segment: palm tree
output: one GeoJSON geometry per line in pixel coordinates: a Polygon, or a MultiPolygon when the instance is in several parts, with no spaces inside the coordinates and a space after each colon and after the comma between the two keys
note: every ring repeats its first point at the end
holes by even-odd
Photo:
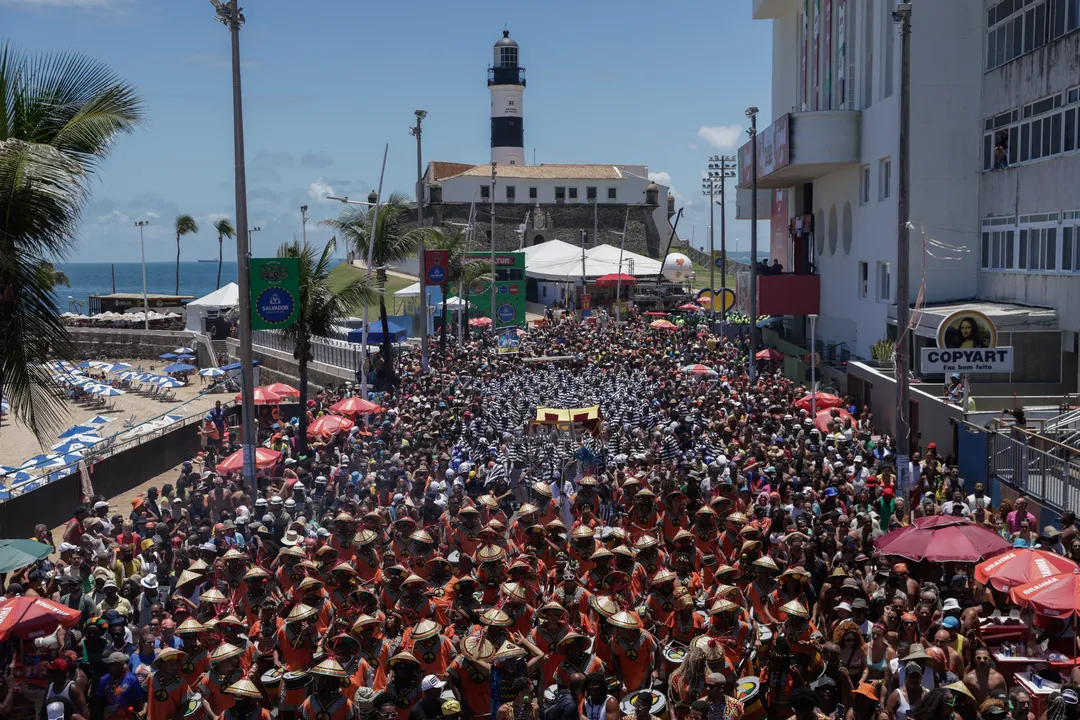
{"type": "Polygon", "coordinates": [[[52,287],[58,287],[62,286],[70,288],[70,280],[64,271],[58,268],[51,262],[44,261],[40,261],[41,269],[46,278],[51,277],[52,287]]]}
{"type": "Polygon", "coordinates": [[[175,294],[179,296],[180,272],[181,244],[180,242],[183,235],[198,233],[198,228],[196,222],[192,216],[188,215],[178,215],[175,220],[174,229],[175,229],[177,250],[176,265],[176,285],[175,294]]]}
{"type": "Polygon", "coordinates": [[[219,248],[219,263],[216,287],[221,288],[222,255],[223,239],[225,237],[232,239],[235,234],[235,230],[230,221],[226,218],[221,218],[214,223],[214,229],[218,232],[219,248]]]}
{"type": "MultiPolygon", "coordinates": [[[[463,291],[462,295],[467,307],[472,288],[478,285],[489,285],[492,280],[491,264],[487,260],[477,262],[470,262],[463,267],[460,282],[463,291]]],[[[463,330],[463,340],[468,341],[470,336],[469,323],[465,320],[463,330]]]]}
{"type": "Polygon", "coordinates": [[[329,282],[329,275],[336,252],[337,242],[335,237],[328,242],[320,253],[314,245],[295,241],[280,245],[276,257],[299,259],[299,311],[294,324],[277,332],[293,342],[294,356],[298,363],[300,407],[298,434],[301,454],[306,450],[307,428],[308,364],[313,358],[311,347],[311,338],[330,335],[333,327],[350,314],[351,308],[374,302],[379,292],[370,285],[366,276],[358,275],[336,290],[329,282]]]}
{"type": "MultiPolygon", "coordinates": [[[[480,279],[490,277],[490,261],[468,257],[469,247],[468,236],[462,230],[456,229],[449,233],[440,228],[434,228],[427,240],[427,248],[448,251],[448,271],[445,279],[441,286],[443,298],[442,317],[442,324],[439,341],[440,353],[445,353],[448,318],[447,300],[449,289],[456,287],[467,275],[471,282],[478,282],[480,279]]],[[[465,308],[459,308],[459,312],[463,312],[465,308]]]]}
{"type": "MultiPolygon", "coordinates": [[[[430,235],[430,229],[408,228],[407,215],[411,210],[412,204],[404,194],[393,192],[385,204],[379,205],[378,222],[373,243],[372,260],[380,292],[379,304],[383,338],[380,353],[385,370],[387,387],[393,387],[396,383],[388,318],[385,300],[385,289],[388,277],[386,267],[416,255],[421,239],[430,235]]],[[[361,208],[350,206],[339,218],[322,220],[319,225],[329,228],[344,238],[361,258],[367,258],[374,212],[374,208],[361,208]]]]}
{"type": "Polygon", "coordinates": [[[143,120],[144,106],[140,95],[103,63],[71,52],[26,55],[7,44],[0,46],[0,339],[0,393],[11,406],[12,413],[42,439],[61,425],[67,411],[51,377],[50,363],[74,357],[74,346],[61,318],[55,285],[58,276],[43,265],[48,259],[65,257],[74,246],[94,175],[120,133],[132,131],[143,120]]]}

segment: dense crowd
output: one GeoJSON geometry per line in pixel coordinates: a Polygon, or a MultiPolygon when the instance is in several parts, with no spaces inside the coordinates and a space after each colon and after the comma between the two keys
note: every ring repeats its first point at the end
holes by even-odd
{"type": "MultiPolygon", "coordinates": [[[[955,464],[931,443],[911,461],[909,486],[899,486],[892,439],[876,432],[870,411],[842,404],[813,419],[802,387],[771,371],[749,378],[747,342],[721,340],[698,324],[655,331],[636,318],[623,325],[561,320],[527,331],[518,354],[498,356],[490,334],[435,355],[430,373],[420,374],[415,354],[400,358],[398,390],[370,396],[381,408],[348,431],[300,442],[297,420],[284,408],[262,419],[262,438],[282,459],[257,475],[257,492],[215,466],[239,446],[222,407],[210,412],[206,451],[185,464],[173,483],[148,490],[121,513],[103,497],[76,509],[54,557],[7,577],[6,596],[41,595],[82,612],[77,626],[34,642],[46,679],[38,688],[20,680],[11,644],[2,717],[14,717],[19,706],[48,718],[176,720],[183,717],[235,719],[376,720],[615,720],[621,718],[919,720],[1061,720],[1078,717],[1077,675],[1031,664],[1054,690],[1037,709],[1032,693],[994,662],[983,633],[989,625],[1031,627],[1018,652],[1076,654],[1072,618],[1033,618],[1010,606],[1004,593],[973,581],[972,564],[907,562],[877,554],[874,540],[927,514],[966,517],[1014,542],[1080,559],[1080,542],[1071,516],[1040,530],[1023,501],[994,507],[981,486],[968,492],[955,464]],[[597,422],[537,423],[537,408],[583,408],[600,406],[597,422]]],[[[355,389],[325,387],[302,410],[314,421],[355,389]]]]}

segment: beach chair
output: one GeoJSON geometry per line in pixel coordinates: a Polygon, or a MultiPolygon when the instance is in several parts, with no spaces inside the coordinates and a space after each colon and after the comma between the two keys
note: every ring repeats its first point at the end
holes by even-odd
{"type": "Polygon", "coordinates": [[[122,424],[124,428],[130,428],[134,426],[136,419],[136,415],[132,413],[132,415],[122,420],[122,424]]]}

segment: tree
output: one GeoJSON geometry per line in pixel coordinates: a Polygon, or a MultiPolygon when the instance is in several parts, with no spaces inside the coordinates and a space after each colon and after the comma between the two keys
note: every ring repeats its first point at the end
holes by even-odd
{"type": "Polygon", "coordinates": [[[55,286],[58,276],[43,263],[66,256],[74,246],[93,177],[120,133],[133,131],[144,119],[144,104],[137,91],[101,62],[71,52],[24,54],[6,44],[0,47],[0,339],[0,393],[10,405],[13,415],[28,426],[42,440],[60,426],[68,410],[51,377],[55,372],[50,365],[74,358],[74,346],[61,317],[55,286]]]}
{"type": "Polygon", "coordinates": [[[62,286],[66,287],[70,287],[70,280],[64,271],[56,267],[52,262],[46,261],[40,261],[41,269],[46,279],[51,278],[51,283],[54,288],[62,286]]]}
{"type": "Polygon", "coordinates": [[[176,262],[176,285],[175,294],[179,296],[180,274],[181,244],[181,236],[189,234],[194,234],[198,232],[198,228],[196,222],[192,216],[188,215],[178,215],[175,220],[174,227],[176,238],[177,251],[176,262]]]}
{"type": "MultiPolygon", "coordinates": [[[[482,261],[469,263],[462,268],[462,274],[460,280],[461,287],[463,288],[463,299],[468,303],[472,288],[477,285],[489,285],[492,279],[491,265],[489,261],[482,261]]],[[[464,335],[463,340],[468,341],[470,334],[470,329],[466,319],[463,330],[464,335]]]]}
{"type": "Polygon", "coordinates": [[[214,229],[218,232],[219,248],[219,263],[216,287],[221,288],[221,277],[223,253],[222,254],[223,242],[223,238],[227,237],[231,239],[235,236],[235,230],[230,221],[226,218],[221,218],[214,223],[214,229]]]}
{"type": "MultiPolygon", "coordinates": [[[[450,290],[457,287],[467,277],[473,283],[490,277],[490,262],[477,258],[468,257],[469,243],[466,233],[458,229],[448,232],[440,228],[434,228],[426,242],[429,249],[445,250],[448,254],[448,271],[445,279],[441,286],[443,298],[442,317],[439,344],[440,353],[445,353],[448,318],[447,300],[450,290]]],[[[467,304],[458,312],[466,312],[467,304]]]]}
{"type": "Polygon", "coordinates": [[[294,356],[298,363],[300,406],[298,434],[301,454],[306,451],[307,431],[308,364],[313,358],[311,343],[313,337],[328,336],[335,325],[348,316],[353,307],[374,302],[377,297],[381,300],[379,292],[370,285],[365,275],[358,275],[343,286],[336,289],[328,282],[338,243],[334,237],[328,242],[320,253],[313,244],[296,242],[282,244],[277,251],[277,258],[299,258],[299,279],[300,287],[299,310],[296,322],[291,326],[276,331],[293,342],[294,356]]]}
{"type": "MultiPolygon", "coordinates": [[[[379,304],[383,338],[380,353],[385,369],[387,387],[393,387],[396,383],[392,346],[385,300],[385,290],[388,276],[386,270],[388,266],[398,263],[417,254],[420,240],[430,235],[430,229],[408,228],[407,215],[411,210],[412,203],[402,194],[393,192],[385,204],[379,205],[378,222],[373,243],[372,262],[380,291],[379,304]]],[[[367,258],[375,208],[363,208],[348,206],[345,212],[337,218],[322,220],[319,225],[329,228],[351,245],[360,258],[367,258]]]]}

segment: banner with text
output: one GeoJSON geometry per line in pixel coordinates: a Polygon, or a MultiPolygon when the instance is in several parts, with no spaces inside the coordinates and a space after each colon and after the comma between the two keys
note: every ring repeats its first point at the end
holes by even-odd
{"type": "Polygon", "coordinates": [[[299,258],[250,258],[250,293],[252,329],[281,329],[291,326],[296,320],[300,311],[300,297],[299,258]]]}

